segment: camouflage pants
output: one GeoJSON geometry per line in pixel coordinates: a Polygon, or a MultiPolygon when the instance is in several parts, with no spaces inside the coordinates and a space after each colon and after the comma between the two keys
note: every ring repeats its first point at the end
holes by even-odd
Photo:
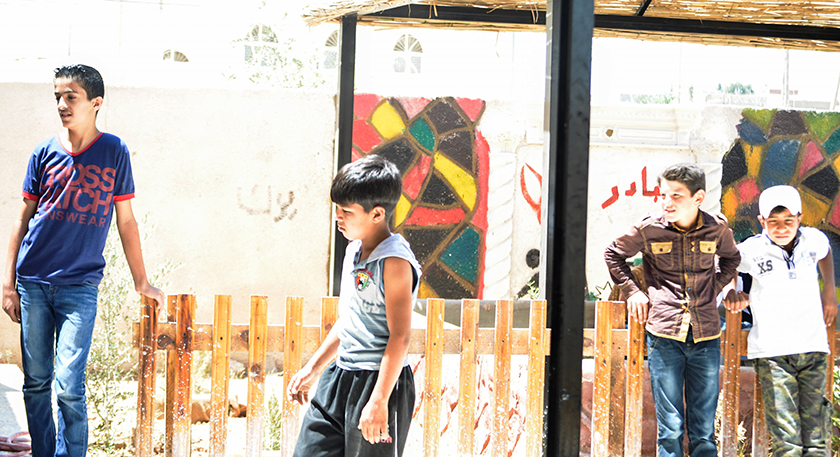
{"type": "Polygon", "coordinates": [[[828,423],[830,415],[830,402],[825,398],[827,361],[828,354],[815,352],[776,357],[755,359],[754,366],[761,385],[766,420],[774,457],[811,456],[825,457],[828,437],[828,423]]]}

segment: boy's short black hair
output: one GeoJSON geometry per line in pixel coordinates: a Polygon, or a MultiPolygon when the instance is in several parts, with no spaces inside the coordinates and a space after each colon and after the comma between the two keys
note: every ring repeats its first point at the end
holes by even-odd
{"type": "Polygon", "coordinates": [[[88,100],[92,100],[97,97],[104,97],[104,83],[101,75],[97,70],[92,67],[80,64],[64,66],[55,69],[55,73],[54,82],[59,79],[64,78],[70,79],[80,85],[86,91],[88,100]]]}
{"type": "Polygon", "coordinates": [[[343,206],[358,204],[367,212],[378,206],[385,210],[387,219],[390,219],[400,198],[402,189],[401,175],[396,165],[376,154],[372,154],[345,165],[338,172],[331,185],[330,196],[333,203],[343,206]]]}
{"type": "Polygon", "coordinates": [[[667,168],[661,173],[657,179],[658,185],[663,180],[680,182],[687,187],[691,195],[695,195],[698,190],[706,190],[706,185],[705,174],[703,170],[696,165],[687,163],[682,163],[673,165],[667,168]]]}

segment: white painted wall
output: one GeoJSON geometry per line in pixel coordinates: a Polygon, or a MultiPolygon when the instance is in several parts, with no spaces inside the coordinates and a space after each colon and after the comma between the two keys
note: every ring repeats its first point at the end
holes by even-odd
{"type": "MultiPolygon", "coordinates": [[[[196,320],[212,323],[213,294],[233,295],[232,321],[248,323],[250,294],[269,296],[269,322],[282,322],[285,295],[301,295],[307,298],[307,307],[318,310],[318,304],[309,302],[326,294],[331,230],[329,187],[333,171],[335,108],[332,96],[285,91],[199,90],[106,87],[106,102],[97,122],[101,130],[120,135],[130,148],[137,192],[133,207],[138,219],[146,215],[156,229],[143,247],[147,266],[168,259],[183,266],[171,275],[167,293],[196,293],[197,301],[196,320]]],[[[0,84],[0,93],[9,108],[2,117],[0,145],[0,238],[6,239],[21,205],[20,191],[28,158],[37,143],[57,133],[60,126],[55,110],[51,84],[0,84]]],[[[0,350],[18,347],[17,330],[4,315],[0,320],[0,350]]],[[[5,260],[7,242],[2,242],[0,253],[5,260]]]]}
{"type": "MultiPolygon", "coordinates": [[[[138,218],[147,215],[155,229],[144,248],[147,266],[169,259],[183,266],[172,275],[167,293],[196,293],[198,305],[196,320],[211,323],[213,294],[233,295],[233,322],[248,322],[249,295],[269,296],[269,322],[282,322],[285,295],[305,296],[308,323],[315,324],[319,297],[326,294],[330,251],[331,213],[328,192],[332,175],[335,115],[334,98],[326,94],[278,90],[172,89],[107,86],[105,106],[99,117],[99,128],[122,137],[131,149],[137,192],[133,205],[138,218]]],[[[731,108],[686,109],[670,106],[624,106],[614,107],[592,106],[587,242],[587,278],[591,291],[607,282],[608,276],[603,260],[603,248],[644,216],[660,208],[653,198],[642,196],[641,169],[647,168],[647,190],[653,190],[660,170],[676,162],[708,163],[710,210],[719,199],[720,159],[732,144],[741,111],[731,108]],[[619,199],[604,208],[614,185],[619,189],[619,199]],[[637,191],[633,197],[624,194],[635,183],[637,191]]],[[[514,297],[537,271],[525,265],[526,252],[541,245],[537,214],[525,199],[523,188],[539,199],[539,178],[526,167],[542,172],[542,103],[488,100],[478,128],[491,145],[484,297],[490,299],[514,297]]],[[[9,108],[0,117],[3,128],[0,138],[0,239],[6,238],[21,204],[20,189],[28,156],[36,144],[59,131],[51,84],[0,83],[0,93],[9,108]]],[[[17,347],[17,327],[0,317],[0,350],[17,347]]],[[[6,242],[0,244],[0,254],[5,258],[6,242]]]]}

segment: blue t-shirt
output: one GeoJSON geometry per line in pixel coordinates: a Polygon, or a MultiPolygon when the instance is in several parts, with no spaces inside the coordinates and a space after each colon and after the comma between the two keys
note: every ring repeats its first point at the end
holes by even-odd
{"type": "Polygon", "coordinates": [[[84,150],[77,153],[69,153],[55,137],[38,145],[30,158],[23,186],[23,197],[38,202],[37,211],[29,223],[27,232],[22,242],[17,261],[17,280],[56,285],[98,284],[102,279],[105,260],[102,256],[113,212],[114,202],[134,198],[134,186],[128,149],[123,141],[113,135],[103,133],[84,150]]]}
{"type": "Polygon", "coordinates": [[[378,370],[390,335],[386,315],[383,273],[384,260],[389,257],[402,258],[411,264],[414,276],[412,295],[412,301],[416,300],[421,272],[420,267],[407,241],[399,234],[393,234],[378,245],[366,260],[360,260],[361,250],[361,241],[355,240],[348,245],[344,259],[339,300],[339,313],[338,334],[340,342],[336,362],[338,367],[345,370],[378,370]]]}

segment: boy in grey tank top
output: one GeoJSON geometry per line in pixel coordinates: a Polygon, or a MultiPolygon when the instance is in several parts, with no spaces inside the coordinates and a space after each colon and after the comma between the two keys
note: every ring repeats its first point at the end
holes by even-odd
{"type": "Polygon", "coordinates": [[[370,155],[343,167],[332,182],[331,199],[335,203],[338,228],[349,241],[343,264],[339,301],[339,319],[310,361],[290,380],[286,394],[290,401],[303,405],[309,398],[309,392],[320,372],[324,370],[303,421],[294,456],[395,456],[403,452],[414,407],[415,391],[412,373],[406,359],[410,339],[412,303],[416,297],[421,272],[419,264],[406,241],[401,235],[391,233],[389,223],[402,191],[400,174],[395,165],[376,155],[370,155]]]}

